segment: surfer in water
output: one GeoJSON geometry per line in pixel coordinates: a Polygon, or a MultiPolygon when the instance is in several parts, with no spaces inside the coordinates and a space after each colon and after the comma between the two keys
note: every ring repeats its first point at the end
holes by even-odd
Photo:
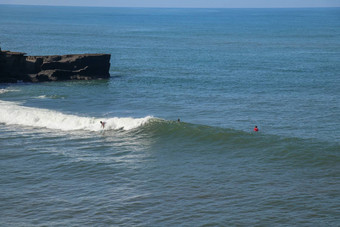
{"type": "Polygon", "coordinates": [[[255,132],[259,131],[258,127],[256,126],[255,125],[254,130],[255,132]]]}
{"type": "Polygon", "coordinates": [[[105,126],[106,122],[100,121],[100,123],[103,129],[105,126]]]}

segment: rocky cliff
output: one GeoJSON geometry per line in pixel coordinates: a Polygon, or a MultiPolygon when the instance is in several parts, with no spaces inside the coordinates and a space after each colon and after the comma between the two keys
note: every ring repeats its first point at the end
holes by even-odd
{"type": "Polygon", "coordinates": [[[5,51],[0,51],[0,83],[14,83],[18,81],[29,82],[55,81],[68,80],[85,80],[105,78],[109,78],[110,59],[111,55],[109,54],[83,54],[65,55],[43,56],[28,56],[24,53],[5,51]]]}

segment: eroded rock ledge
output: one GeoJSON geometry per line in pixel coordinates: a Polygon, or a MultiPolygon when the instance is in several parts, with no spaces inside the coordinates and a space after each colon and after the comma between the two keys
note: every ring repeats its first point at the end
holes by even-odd
{"type": "Polygon", "coordinates": [[[24,53],[17,52],[3,51],[0,50],[0,83],[15,83],[19,81],[28,82],[58,81],[67,80],[86,80],[106,78],[110,77],[109,71],[110,67],[110,54],[80,54],[64,55],[42,56],[28,56],[24,53]]]}

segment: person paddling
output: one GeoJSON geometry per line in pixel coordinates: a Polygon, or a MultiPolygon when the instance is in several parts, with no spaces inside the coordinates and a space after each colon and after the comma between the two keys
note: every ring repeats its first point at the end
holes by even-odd
{"type": "Polygon", "coordinates": [[[256,126],[255,125],[254,130],[255,132],[259,131],[258,127],[256,126]]]}
{"type": "Polygon", "coordinates": [[[100,121],[102,128],[106,127],[105,126],[105,123],[107,122],[100,121]]]}

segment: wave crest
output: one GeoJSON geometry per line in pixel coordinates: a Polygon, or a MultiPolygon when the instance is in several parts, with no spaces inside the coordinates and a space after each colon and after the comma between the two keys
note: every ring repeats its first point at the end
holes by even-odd
{"type": "Polygon", "coordinates": [[[65,131],[77,130],[98,131],[103,130],[101,127],[100,121],[106,122],[104,130],[118,130],[116,129],[130,130],[138,127],[148,122],[152,117],[148,116],[143,118],[130,118],[132,117],[120,118],[116,117],[112,118],[102,118],[100,119],[92,117],[83,117],[75,115],[66,114],[52,110],[37,108],[21,106],[17,103],[5,101],[0,101],[0,122],[9,125],[19,125],[35,127],[54,129],[65,131]]]}
{"type": "Polygon", "coordinates": [[[0,94],[3,94],[9,92],[17,91],[19,90],[11,89],[0,89],[0,94]]]}

